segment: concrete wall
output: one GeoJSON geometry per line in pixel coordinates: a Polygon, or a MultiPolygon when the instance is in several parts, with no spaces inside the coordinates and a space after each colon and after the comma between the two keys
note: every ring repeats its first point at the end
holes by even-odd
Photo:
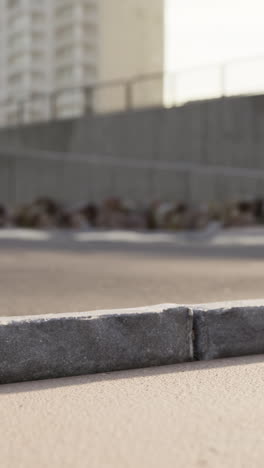
{"type": "Polygon", "coordinates": [[[67,152],[71,146],[72,136],[78,120],[62,120],[60,121],[29,125],[25,125],[18,127],[13,127],[2,129],[0,131],[0,148],[12,148],[20,150],[27,149],[37,149],[67,152]]]}
{"type": "Polygon", "coordinates": [[[87,201],[100,201],[111,196],[133,200],[149,202],[158,199],[190,202],[195,203],[214,201],[232,200],[257,196],[264,196],[264,170],[234,170],[230,173],[227,167],[198,164],[183,164],[170,161],[153,161],[134,159],[117,158],[66,153],[46,152],[36,150],[16,151],[0,150],[0,201],[12,206],[31,201],[37,197],[44,196],[49,196],[70,204],[87,201]]]}
{"type": "Polygon", "coordinates": [[[0,130],[0,199],[20,201],[48,193],[69,201],[77,201],[83,198],[99,199],[112,195],[138,199],[144,198],[185,199],[196,201],[226,199],[259,195],[264,196],[264,96],[235,98],[193,103],[178,108],[166,109],[161,108],[101,116],[87,116],[81,119],[57,122],[16,129],[0,130]],[[53,151],[48,154],[37,151],[30,152],[30,148],[53,151]],[[16,195],[10,184],[16,179],[16,195]],[[12,153],[5,152],[3,148],[16,148],[12,153]],[[61,155],[53,152],[67,152],[61,155]],[[90,158],[94,153],[98,158],[90,158]],[[24,154],[20,154],[22,149],[26,150],[24,154]]]}

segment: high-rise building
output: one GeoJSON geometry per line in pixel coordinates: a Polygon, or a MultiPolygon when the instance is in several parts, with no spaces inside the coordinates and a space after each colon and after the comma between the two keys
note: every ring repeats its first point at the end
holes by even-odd
{"type": "MultiPolygon", "coordinates": [[[[57,116],[66,117],[75,116],[84,112],[91,104],[99,111],[121,108],[127,89],[117,84],[115,80],[128,80],[134,76],[164,71],[164,0],[0,0],[0,124],[15,123],[19,121],[29,122],[57,116]],[[96,92],[92,91],[94,85],[113,80],[113,86],[99,87],[96,92]]],[[[134,92],[134,98],[139,102],[162,101],[163,91],[162,80],[153,80],[153,86],[146,87],[143,81],[134,92]]]]}
{"type": "Polygon", "coordinates": [[[54,89],[56,92],[56,103],[57,109],[60,115],[76,115],[85,110],[85,105],[89,104],[86,89],[94,85],[97,81],[98,41],[98,2],[94,0],[55,0],[54,17],[55,30],[54,43],[54,89]]]}
{"type": "MultiPolygon", "coordinates": [[[[8,104],[5,108],[5,116],[2,112],[2,117],[7,123],[15,121],[21,111],[23,102],[31,96],[41,93],[47,92],[52,89],[52,69],[50,56],[52,49],[52,41],[47,40],[51,17],[48,13],[49,0],[44,2],[33,0],[0,0],[0,54],[1,72],[0,81],[0,99],[8,104]]],[[[31,112],[31,119],[42,117],[37,112],[37,107],[34,111],[32,107],[31,112]]]]}
{"type": "Polygon", "coordinates": [[[102,87],[96,94],[96,105],[99,110],[124,108],[124,99],[133,99],[133,105],[161,104],[163,100],[163,77],[157,74],[164,72],[165,54],[165,38],[164,34],[165,16],[165,0],[100,0],[99,5],[99,36],[98,75],[101,82],[109,81],[130,80],[135,77],[154,74],[153,79],[144,80],[135,82],[132,90],[125,89],[123,85],[114,84],[113,86],[102,87]],[[131,96],[123,96],[127,92],[131,92],[131,96]]]}

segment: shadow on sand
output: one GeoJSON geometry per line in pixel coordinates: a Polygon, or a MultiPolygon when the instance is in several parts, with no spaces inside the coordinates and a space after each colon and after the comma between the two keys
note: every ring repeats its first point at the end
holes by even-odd
{"type": "Polygon", "coordinates": [[[250,366],[250,365],[264,362],[264,355],[256,355],[250,356],[224,359],[220,359],[212,361],[198,361],[180,364],[142,369],[136,369],[98,374],[88,375],[46,380],[0,385],[0,395],[7,394],[12,394],[28,392],[36,392],[65,387],[69,387],[79,385],[84,385],[97,384],[101,382],[110,381],[108,382],[126,379],[134,379],[148,377],[154,377],[158,375],[162,375],[189,372],[202,372],[211,369],[219,369],[227,367],[242,366],[250,366]]]}

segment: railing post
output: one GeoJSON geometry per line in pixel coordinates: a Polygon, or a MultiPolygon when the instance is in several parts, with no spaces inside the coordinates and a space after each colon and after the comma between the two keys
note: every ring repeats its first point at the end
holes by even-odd
{"type": "Polygon", "coordinates": [[[50,101],[50,116],[51,120],[56,120],[57,116],[57,95],[56,91],[52,91],[54,92],[51,92],[49,97],[50,101]]]}
{"type": "Polygon", "coordinates": [[[130,110],[133,109],[133,81],[130,80],[125,83],[124,82],[125,90],[125,108],[126,110],[130,110]]]}
{"type": "Polygon", "coordinates": [[[96,110],[96,87],[94,84],[90,89],[91,95],[90,99],[91,99],[91,111],[93,114],[96,110]]]}
{"type": "Polygon", "coordinates": [[[23,124],[24,118],[24,108],[23,103],[22,101],[18,101],[16,102],[17,110],[17,124],[23,124]]]}
{"type": "Polygon", "coordinates": [[[94,88],[90,87],[85,87],[83,88],[84,104],[84,114],[85,114],[89,113],[95,109],[93,109],[94,107],[93,99],[94,95],[93,92],[94,88]]]}
{"type": "Polygon", "coordinates": [[[223,63],[220,67],[220,93],[221,97],[225,97],[226,95],[226,65],[224,64],[223,63]]]}

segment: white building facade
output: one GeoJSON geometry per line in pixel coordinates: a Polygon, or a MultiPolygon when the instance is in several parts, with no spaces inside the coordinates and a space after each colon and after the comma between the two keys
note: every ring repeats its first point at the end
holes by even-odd
{"type": "MultiPolygon", "coordinates": [[[[106,0],[0,0],[0,124],[5,125],[38,121],[47,119],[69,117],[80,115],[92,106],[99,111],[115,110],[122,107],[127,96],[127,89],[117,85],[93,89],[98,83],[130,79],[134,76],[160,72],[164,69],[164,0],[106,0]]],[[[138,102],[145,101],[150,102],[154,99],[163,100],[163,80],[156,80],[152,87],[139,87],[135,95],[138,102]]]]}
{"type": "MultiPolygon", "coordinates": [[[[1,69],[0,86],[1,90],[0,99],[6,103],[5,109],[5,113],[1,112],[1,118],[8,123],[12,123],[22,117],[20,113],[24,112],[23,105],[24,101],[36,95],[45,93],[51,90],[53,85],[52,68],[51,64],[52,42],[47,33],[50,23],[51,16],[48,7],[49,0],[44,2],[33,0],[1,0],[0,6],[1,10],[0,21],[0,51],[1,69]]],[[[32,104],[30,111],[30,116],[33,120],[41,117],[44,111],[44,105],[42,105],[41,114],[38,113],[38,104],[32,104]]],[[[29,109],[25,110],[29,115],[29,109]]]]}

